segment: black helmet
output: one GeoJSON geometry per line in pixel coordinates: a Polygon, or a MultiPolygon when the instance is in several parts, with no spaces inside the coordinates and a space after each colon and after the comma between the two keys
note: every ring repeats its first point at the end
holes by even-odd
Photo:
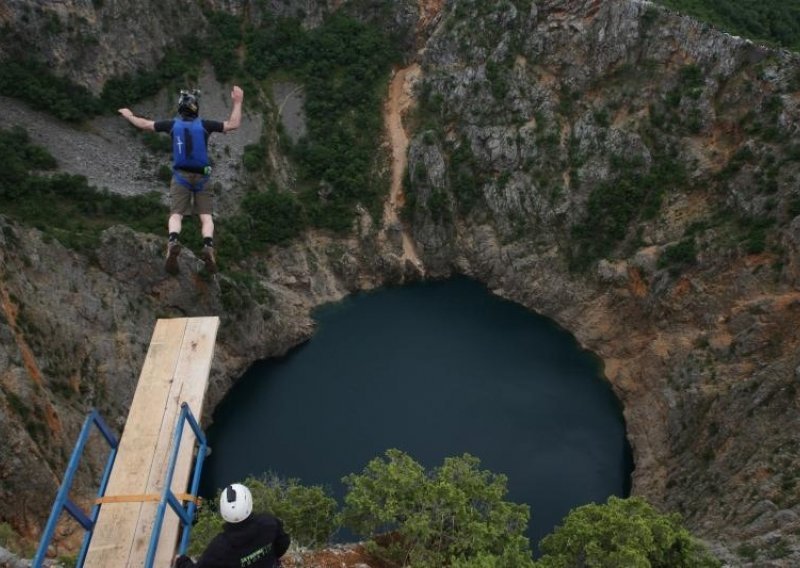
{"type": "Polygon", "coordinates": [[[199,108],[199,96],[200,92],[197,90],[191,91],[181,90],[178,102],[178,113],[183,117],[194,118],[198,116],[199,108]]]}

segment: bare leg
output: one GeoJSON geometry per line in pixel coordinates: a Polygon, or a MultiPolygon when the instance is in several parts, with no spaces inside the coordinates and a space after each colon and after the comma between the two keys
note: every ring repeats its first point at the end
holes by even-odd
{"type": "MultiPolygon", "coordinates": [[[[178,256],[182,248],[178,239],[168,241],[167,252],[167,257],[165,267],[167,272],[174,275],[178,273],[179,269],[178,262],[178,256]]],[[[168,228],[170,235],[176,235],[181,232],[182,222],[182,215],[173,212],[169,217],[168,222],[168,228]]]]}
{"type": "Polygon", "coordinates": [[[168,233],[180,233],[182,226],[182,215],[177,213],[173,213],[169,215],[168,224],[168,233]]]}
{"type": "Polygon", "coordinates": [[[203,238],[213,238],[214,229],[214,225],[213,218],[211,214],[201,214],[199,215],[201,226],[201,233],[203,238]]]}

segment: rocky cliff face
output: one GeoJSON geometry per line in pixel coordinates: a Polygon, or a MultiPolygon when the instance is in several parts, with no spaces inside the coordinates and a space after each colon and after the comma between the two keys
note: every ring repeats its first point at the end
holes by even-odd
{"type": "Polygon", "coordinates": [[[195,2],[178,1],[174,2],[111,0],[100,0],[88,2],[35,0],[3,0],[0,4],[0,21],[8,31],[0,42],[0,55],[35,54],[45,60],[48,65],[98,93],[109,77],[151,68],[162,56],[166,48],[173,47],[183,37],[202,32],[206,25],[199,4],[195,2]]]}
{"type": "MultiPolygon", "coordinates": [[[[795,55],[763,48],[638,0],[485,1],[398,2],[390,22],[421,22],[402,37],[417,68],[401,75],[417,105],[399,105],[409,144],[405,196],[392,196],[392,208],[406,202],[407,229],[428,276],[467,273],[487,283],[495,292],[555,319],[604,360],[606,375],[622,401],[636,465],[633,490],[665,510],[677,511],[733,565],[788,566],[800,563],[800,487],[798,483],[800,407],[797,321],[800,316],[800,150],[800,63],[795,55]]],[[[310,233],[302,242],[249,261],[243,269],[253,277],[242,283],[224,275],[210,281],[196,276],[190,255],[178,280],[161,275],[161,242],[120,227],[108,230],[96,259],[82,258],[30,230],[3,219],[0,252],[0,397],[0,436],[10,441],[0,463],[0,496],[51,494],[87,407],[96,406],[115,420],[124,418],[155,316],[217,314],[224,318],[212,378],[210,407],[254,359],[281,354],[314,332],[309,313],[314,306],[357,290],[415,277],[395,221],[388,230],[372,226],[367,215],[349,240],[310,233]]],[[[105,25],[124,10],[126,2],[32,4],[0,0],[0,18],[19,29],[41,29],[52,11],[94,14],[100,44],[112,37],[129,48],[94,52],[96,66],[80,50],[59,62],[63,37],[45,45],[45,54],[65,71],[96,90],[114,69],[131,69],[158,56],[171,37],[159,22],[105,25]]],[[[258,9],[302,10],[309,26],[331,9],[358,9],[367,16],[380,7],[369,2],[219,3],[219,7],[258,16],[258,9]]],[[[32,531],[40,522],[50,499],[31,499],[3,516],[32,531]]],[[[154,3],[152,14],[193,11],[194,2],[154,3]]]]}
{"type": "MultiPolygon", "coordinates": [[[[257,359],[279,356],[312,336],[314,325],[308,314],[315,305],[338,300],[353,290],[374,287],[384,276],[359,250],[356,242],[336,241],[312,235],[300,243],[253,261],[253,280],[245,284],[223,276],[212,279],[197,274],[202,262],[187,250],[181,257],[181,276],[167,279],[163,272],[163,239],[137,234],[122,226],[105,232],[102,245],[91,260],[77,255],[54,241],[45,242],[38,231],[19,226],[0,216],[0,395],[3,400],[0,427],[5,449],[0,460],[0,498],[17,505],[3,508],[3,519],[34,535],[40,529],[87,411],[94,406],[118,432],[122,429],[156,318],[222,315],[206,408],[211,410],[237,378],[257,359]]],[[[78,487],[94,487],[106,447],[98,441],[89,447],[91,468],[80,472],[78,487]]]]}
{"type": "Polygon", "coordinates": [[[168,49],[177,47],[184,40],[202,38],[210,26],[205,15],[214,11],[222,11],[256,21],[265,17],[288,17],[301,19],[306,27],[318,26],[327,14],[339,9],[351,12],[366,21],[381,22],[406,48],[414,43],[413,29],[420,10],[415,2],[405,1],[393,3],[390,20],[385,17],[387,6],[379,0],[344,1],[340,0],[208,0],[201,2],[186,0],[97,0],[87,1],[65,0],[0,0],[0,26],[4,30],[0,40],[0,57],[24,57],[34,55],[60,74],[96,93],[100,92],[109,78],[153,69],[168,49]]]}
{"type": "MultiPolygon", "coordinates": [[[[424,131],[416,133],[409,151],[410,187],[417,197],[412,233],[432,273],[467,272],[488,283],[497,292],[559,321],[605,361],[606,375],[624,404],[629,436],[635,452],[634,492],[681,513],[698,533],[734,544],[754,539],[763,556],[781,557],[795,546],[800,496],[796,482],[799,362],[796,323],[800,310],[797,265],[797,162],[793,151],[798,139],[798,57],[771,51],[667,12],[649,3],[552,0],[533,3],[450,3],[442,13],[421,57],[424,131]],[[623,216],[623,232],[600,261],[575,271],[576,247],[585,227],[593,229],[588,239],[600,241],[616,228],[591,216],[616,216],[634,193],[604,209],[603,195],[626,183],[625,162],[638,162],[651,174],[665,161],[682,165],[665,169],[665,192],[653,219],[623,216]],[[768,219],[767,245],[751,247],[736,227],[747,218],[768,219]],[[697,251],[687,267],[666,267],[669,248],[688,238],[697,251]],[[465,213],[465,186],[480,205],[465,213]],[[459,167],[479,182],[466,185],[459,167]]],[[[657,192],[660,181],[636,173],[635,182],[657,192]]]]}

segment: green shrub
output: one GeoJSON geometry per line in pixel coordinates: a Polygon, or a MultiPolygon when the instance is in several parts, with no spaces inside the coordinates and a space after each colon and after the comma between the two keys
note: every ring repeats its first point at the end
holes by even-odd
{"type": "Polygon", "coordinates": [[[495,99],[499,101],[503,100],[507,95],[509,88],[508,81],[506,77],[507,72],[504,65],[490,60],[486,64],[486,76],[489,83],[492,94],[495,99]]]}
{"type": "Polygon", "coordinates": [[[190,83],[188,76],[195,74],[200,67],[202,51],[197,46],[203,44],[196,39],[184,40],[180,47],[167,50],[161,61],[151,68],[141,69],[134,74],[127,73],[113,77],[106,82],[100,97],[102,108],[105,112],[114,112],[119,108],[129,106],[138,101],[155,95],[165,87],[170,87],[176,90],[190,83]]]}
{"type": "Polygon", "coordinates": [[[9,523],[3,522],[0,525],[0,546],[19,556],[25,557],[29,555],[30,543],[25,541],[13,528],[9,523]]]}
{"type": "Polygon", "coordinates": [[[296,479],[283,480],[272,474],[258,479],[249,478],[244,482],[253,491],[254,507],[272,513],[283,521],[294,543],[302,547],[318,547],[328,544],[339,526],[337,517],[338,505],[335,499],[321,486],[304,486],[296,479]]]}
{"type": "Polygon", "coordinates": [[[237,51],[243,40],[241,18],[225,12],[206,12],[206,16],[209,22],[209,34],[204,43],[205,48],[202,52],[211,62],[214,68],[217,79],[221,82],[228,82],[236,76],[242,74],[237,51]]]}
{"type": "Polygon", "coordinates": [[[662,254],[658,261],[658,268],[668,268],[675,270],[691,265],[696,261],[697,250],[694,238],[684,238],[678,243],[667,247],[662,254]]]}
{"type": "Polygon", "coordinates": [[[468,139],[463,138],[451,153],[449,167],[452,191],[460,211],[465,214],[470,212],[480,200],[480,188],[483,182],[483,175],[479,173],[468,139]]]}
{"type": "MultiPolygon", "coordinates": [[[[224,526],[224,522],[219,514],[216,506],[219,501],[219,492],[213,501],[209,500],[204,503],[197,514],[197,521],[192,529],[190,542],[187,553],[195,558],[203,552],[214,537],[221,532],[224,526]]],[[[260,513],[264,511],[256,511],[260,513]]]]}
{"type": "Polygon", "coordinates": [[[146,148],[155,154],[171,154],[172,148],[172,143],[170,138],[155,132],[144,131],[141,133],[143,142],[146,148]]]}
{"type": "Polygon", "coordinates": [[[258,248],[263,249],[266,244],[283,244],[298,236],[306,228],[306,220],[302,206],[293,194],[282,192],[273,189],[266,192],[249,192],[242,201],[242,209],[245,213],[247,227],[245,235],[239,235],[258,248]]]}
{"type": "Polygon", "coordinates": [[[383,458],[376,458],[369,462],[362,473],[349,475],[343,479],[348,489],[342,514],[342,524],[360,535],[371,538],[370,550],[375,554],[402,565],[436,568],[444,566],[499,566],[514,568],[532,566],[528,541],[523,535],[529,519],[528,507],[503,500],[507,492],[505,476],[479,469],[480,461],[467,453],[460,457],[446,458],[442,466],[428,471],[406,454],[398,450],[388,450],[383,458]],[[380,539],[375,536],[392,532],[392,538],[380,539]]]}
{"type": "Polygon", "coordinates": [[[747,543],[743,543],[736,548],[736,553],[744,559],[752,562],[755,561],[758,555],[758,548],[751,544],[747,543]]]}
{"type": "Polygon", "coordinates": [[[610,118],[607,109],[599,109],[595,111],[594,110],[593,115],[594,119],[598,126],[603,127],[608,127],[610,124],[610,118]]]}
{"type": "MultiPolygon", "coordinates": [[[[37,109],[68,122],[79,123],[103,113],[113,113],[119,108],[128,106],[147,97],[155,95],[166,86],[180,87],[186,84],[187,78],[198,70],[204,53],[203,47],[211,50],[217,43],[213,41],[199,41],[196,37],[179,41],[179,47],[167,50],[161,61],[153,67],[113,77],[107,80],[99,97],[67,78],[57,76],[49,65],[29,53],[33,48],[24,51],[24,41],[14,48],[19,53],[12,52],[0,62],[0,94],[22,100],[37,109]]],[[[224,68],[229,69],[233,67],[229,60],[224,68]]]]}
{"type": "Polygon", "coordinates": [[[159,180],[168,185],[172,178],[173,172],[171,167],[165,164],[161,164],[156,171],[156,176],[159,180]]]}
{"type": "Polygon", "coordinates": [[[787,213],[793,218],[800,214],[800,197],[792,197],[789,201],[787,213]]]}
{"type": "Polygon", "coordinates": [[[306,49],[307,32],[302,28],[300,20],[293,18],[278,18],[267,14],[259,26],[248,30],[244,37],[247,53],[244,63],[245,72],[258,79],[263,80],[271,73],[280,69],[301,69],[309,56],[306,49]]]}
{"type": "Polygon", "coordinates": [[[245,170],[249,172],[255,172],[264,171],[266,164],[266,143],[262,135],[262,138],[258,143],[245,146],[242,160],[245,170]]]}
{"type": "Polygon", "coordinates": [[[8,548],[12,541],[16,538],[16,534],[12,527],[8,523],[2,522],[4,523],[0,523],[0,546],[8,548]]]}
{"type": "Polygon", "coordinates": [[[77,556],[73,555],[62,555],[58,557],[57,561],[59,568],[76,568],[77,564],[77,556]]]}
{"type": "Polygon", "coordinates": [[[766,249],[767,241],[770,230],[775,224],[774,219],[767,217],[740,217],[737,224],[741,241],[744,245],[744,249],[747,254],[760,254],[766,249]]]}
{"type": "Polygon", "coordinates": [[[28,55],[19,54],[0,61],[0,94],[25,101],[34,109],[46,112],[60,119],[70,122],[80,122],[100,113],[102,108],[100,101],[87,89],[77,85],[66,79],[54,75],[50,66],[28,55]]]}
{"type": "Polygon", "coordinates": [[[433,219],[440,223],[450,221],[450,212],[448,204],[448,197],[443,191],[435,190],[431,192],[426,205],[433,219]]]}
{"type": "Polygon", "coordinates": [[[536,568],[559,568],[571,566],[587,566],[673,568],[709,568],[721,566],[690,534],[682,525],[679,515],[662,515],[641,498],[623,499],[611,496],[605,505],[589,504],[572,510],[556,530],[541,540],[540,549],[543,555],[536,564],[536,568]]]}

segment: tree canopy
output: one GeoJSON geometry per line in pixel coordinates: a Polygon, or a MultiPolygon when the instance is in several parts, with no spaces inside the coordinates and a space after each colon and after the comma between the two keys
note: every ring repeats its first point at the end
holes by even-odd
{"type": "MultiPolygon", "coordinates": [[[[366,550],[387,565],[420,568],[620,568],[717,568],[721,566],[684,527],[678,514],[661,514],[641,498],[610,498],[606,504],[589,504],[572,510],[557,529],[540,542],[541,559],[534,561],[525,532],[530,518],[528,506],[507,501],[507,477],[480,468],[480,460],[468,454],[444,459],[442,465],[429,470],[401,450],[391,449],[370,461],[362,471],[342,478],[346,488],[343,508],[321,486],[303,487],[298,480],[284,481],[272,475],[244,480],[253,493],[255,512],[270,512],[282,519],[295,544],[313,549],[326,545],[341,526],[368,540],[366,550]]],[[[204,509],[192,535],[191,553],[198,554],[223,527],[215,506],[204,509]]]]}
{"type": "Polygon", "coordinates": [[[644,500],[636,497],[625,499],[611,496],[606,504],[590,504],[572,510],[562,524],[551,534],[541,540],[540,549],[543,555],[536,564],[537,568],[569,568],[577,566],[589,566],[597,568],[616,568],[623,566],[630,568],[710,568],[720,566],[681,524],[680,516],[675,514],[662,515],[644,500]]]}
{"type": "Polygon", "coordinates": [[[532,565],[528,539],[523,536],[529,521],[529,506],[506,501],[507,481],[506,476],[479,469],[480,460],[468,454],[446,458],[441,466],[428,471],[404,452],[392,448],[382,457],[371,460],[361,473],[348,476],[343,480],[348,488],[342,515],[343,524],[358,534],[373,539],[372,551],[402,565],[436,568],[447,566],[472,567],[489,566],[520,568],[532,565]],[[377,535],[392,535],[387,539],[376,539],[377,535]]]}

